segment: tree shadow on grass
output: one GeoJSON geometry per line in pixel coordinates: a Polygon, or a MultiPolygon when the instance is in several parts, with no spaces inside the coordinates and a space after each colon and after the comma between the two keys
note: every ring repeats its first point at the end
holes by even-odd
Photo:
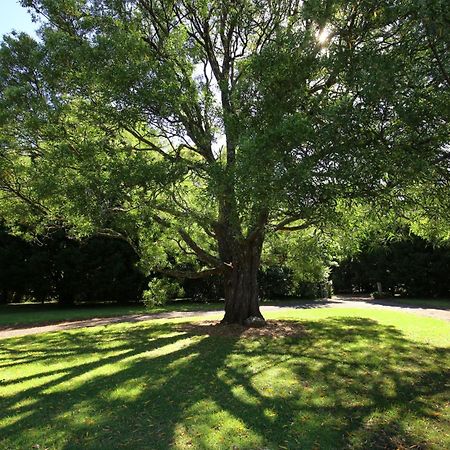
{"type": "Polygon", "coordinates": [[[75,449],[111,449],[226,448],[353,449],[428,448],[437,437],[425,434],[418,424],[426,422],[439,431],[443,426],[439,415],[445,402],[445,382],[448,376],[448,351],[408,341],[395,327],[381,325],[372,320],[359,318],[340,318],[301,323],[306,332],[299,337],[243,339],[238,335],[225,337],[205,334],[199,328],[167,323],[136,326],[111,327],[96,331],[53,334],[47,340],[44,335],[35,343],[31,337],[15,340],[2,350],[2,355],[16,356],[17,349],[31,350],[19,359],[20,372],[16,379],[3,381],[0,387],[17,387],[17,393],[3,398],[0,419],[0,448],[21,449],[37,444],[42,448],[75,449]],[[33,364],[40,364],[40,370],[33,374],[25,369],[33,364]]]}

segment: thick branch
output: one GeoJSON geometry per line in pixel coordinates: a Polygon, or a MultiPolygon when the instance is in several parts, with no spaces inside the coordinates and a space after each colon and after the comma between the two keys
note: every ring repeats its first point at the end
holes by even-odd
{"type": "Polygon", "coordinates": [[[178,231],[181,237],[184,241],[195,253],[200,260],[206,263],[215,267],[223,267],[224,265],[222,261],[218,258],[210,254],[200,247],[183,229],[179,228],[178,231]]]}
{"type": "Polygon", "coordinates": [[[132,128],[128,127],[124,127],[124,129],[130,133],[133,136],[140,142],[142,142],[149,146],[148,150],[152,150],[159,154],[164,158],[169,160],[171,161],[175,161],[175,157],[172,156],[163,151],[160,147],[156,145],[150,140],[146,138],[140,133],[136,130],[132,128]]]}
{"type": "MultiPolygon", "coordinates": [[[[186,231],[181,228],[177,230],[183,240],[201,261],[216,268],[223,269],[227,265],[216,257],[212,255],[203,249],[190,237],[186,231]]],[[[171,226],[170,222],[165,219],[158,216],[153,215],[153,217],[157,223],[158,223],[162,226],[167,228],[171,226]]]]}
{"type": "Polygon", "coordinates": [[[256,222],[252,228],[249,232],[247,236],[247,240],[250,242],[254,240],[259,236],[261,235],[267,222],[268,216],[268,212],[265,208],[264,210],[260,212],[257,218],[256,222]]]}
{"type": "Polygon", "coordinates": [[[156,269],[156,271],[162,274],[182,279],[188,278],[191,279],[198,279],[205,278],[210,276],[219,274],[223,272],[225,268],[215,268],[213,269],[207,269],[199,271],[176,270],[174,269],[156,269]]]}
{"type": "Polygon", "coordinates": [[[0,190],[7,192],[15,196],[31,207],[38,212],[43,215],[47,215],[49,211],[45,206],[38,202],[32,199],[31,199],[25,195],[17,189],[14,189],[12,186],[6,185],[2,186],[0,186],[0,190]]]}
{"type": "Polygon", "coordinates": [[[298,216],[291,216],[286,218],[277,224],[273,226],[273,230],[276,231],[296,231],[308,228],[312,225],[312,223],[308,221],[306,221],[302,224],[297,226],[287,226],[290,224],[297,221],[302,219],[302,217],[298,216]]]}
{"type": "Polygon", "coordinates": [[[440,71],[442,75],[446,81],[449,86],[450,84],[450,76],[445,67],[438,52],[434,43],[430,35],[429,29],[425,22],[424,21],[424,25],[426,32],[427,44],[432,53],[440,71]]]}

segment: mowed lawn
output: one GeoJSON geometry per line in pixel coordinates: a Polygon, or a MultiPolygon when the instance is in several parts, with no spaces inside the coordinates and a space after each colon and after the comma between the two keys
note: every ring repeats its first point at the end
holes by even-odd
{"type": "Polygon", "coordinates": [[[69,307],[62,307],[57,304],[47,304],[43,305],[30,303],[11,305],[0,305],[0,329],[3,328],[56,323],[66,321],[82,320],[86,319],[138,314],[147,314],[176,311],[197,311],[223,309],[223,303],[198,303],[174,302],[163,306],[156,306],[152,308],[146,308],[143,304],[127,305],[104,304],[80,305],[69,307]]]}
{"type": "Polygon", "coordinates": [[[289,320],[297,334],[286,337],[266,336],[221,335],[206,327],[197,327],[184,320],[161,320],[136,324],[121,324],[0,340],[0,449],[187,449],[450,449],[449,409],[450,324],[439,320],[396,312],[354,309],[310,309],[272,313],[268,318],[289,320]]]}
{"type": "MultiPolygon", "coordinates": [[[[34,303],[0,305],[0,329],[11,327],[29,326],[41,324],[49,324],[67,321],[81,320],[93,318],[114,317],[125,315],[171,312],[223,310],[224,302],[197,303],[182,301],[175,301],[164,305],[147,308],[142,304],[119,305],[115,304],[92,304],[78,305],[71,307],[62,307],[56,303],[47,303],[43,305],[34,303]]],[[[439,300],[433,299],[405,299],[396,298],[378,301],[385,304],[403,304],[408,307],[450,309],[450,299],[439,300]]],[[[293,305],[303,305],[311,308],[316,302],[315,300],[295,299],[285,299],[281,303],[286,306],[293,305]]],[[[279,305],[280,301],[265,301],[262,305],[279,305]]],[[[372,300],[373,304],[377,304],[377,300],[372,300]]]]}

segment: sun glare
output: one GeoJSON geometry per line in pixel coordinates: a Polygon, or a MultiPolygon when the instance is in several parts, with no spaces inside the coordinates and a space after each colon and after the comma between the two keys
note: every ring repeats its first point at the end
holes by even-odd
{"type": "Polygon", "coordinates": [[[323,27],[317,34],[317,39],[320,44],[325,44],[327,41],[330,35],[330,29],[326,27],[323,27]]]}

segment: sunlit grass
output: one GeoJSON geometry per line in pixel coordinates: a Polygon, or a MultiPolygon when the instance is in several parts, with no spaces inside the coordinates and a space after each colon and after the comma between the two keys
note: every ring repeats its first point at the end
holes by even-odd
{"type": "Polygon", "coordinates": [[[386,309],[370,309],[364,310],[357,308],[344,308],[340,309],[320,308],[313,308],[302,310],[283,310],[271,313],[269,317],[281,319],[296,319],[300,317],[309,320],[317,320],[329,318],[348,317],[362,317],[376,320],[381,325],[389,327],[395,327],[401,330],[402,336],[408,339],[421,342],[425,344],[429,343],[438,346],[450,346],[450,323],[444,321],[412,314],[408,312],[396,312],[386,309]]]}
{"type": "Polygon", "coordinates": [[[401,313],[354,309],[310,309],[275,313],[268,316],[300,321],[305,332],[300,337],[244,339],[239,337],[210,336],[183,329],[182,320],[124,324],[9,339],[0,342],[0,449],[46,448],[51,449],[251,449],[387,449],[406,448],[439,449],[450,448],[448,398],[450,325],[442,321],[401,313]]]}

